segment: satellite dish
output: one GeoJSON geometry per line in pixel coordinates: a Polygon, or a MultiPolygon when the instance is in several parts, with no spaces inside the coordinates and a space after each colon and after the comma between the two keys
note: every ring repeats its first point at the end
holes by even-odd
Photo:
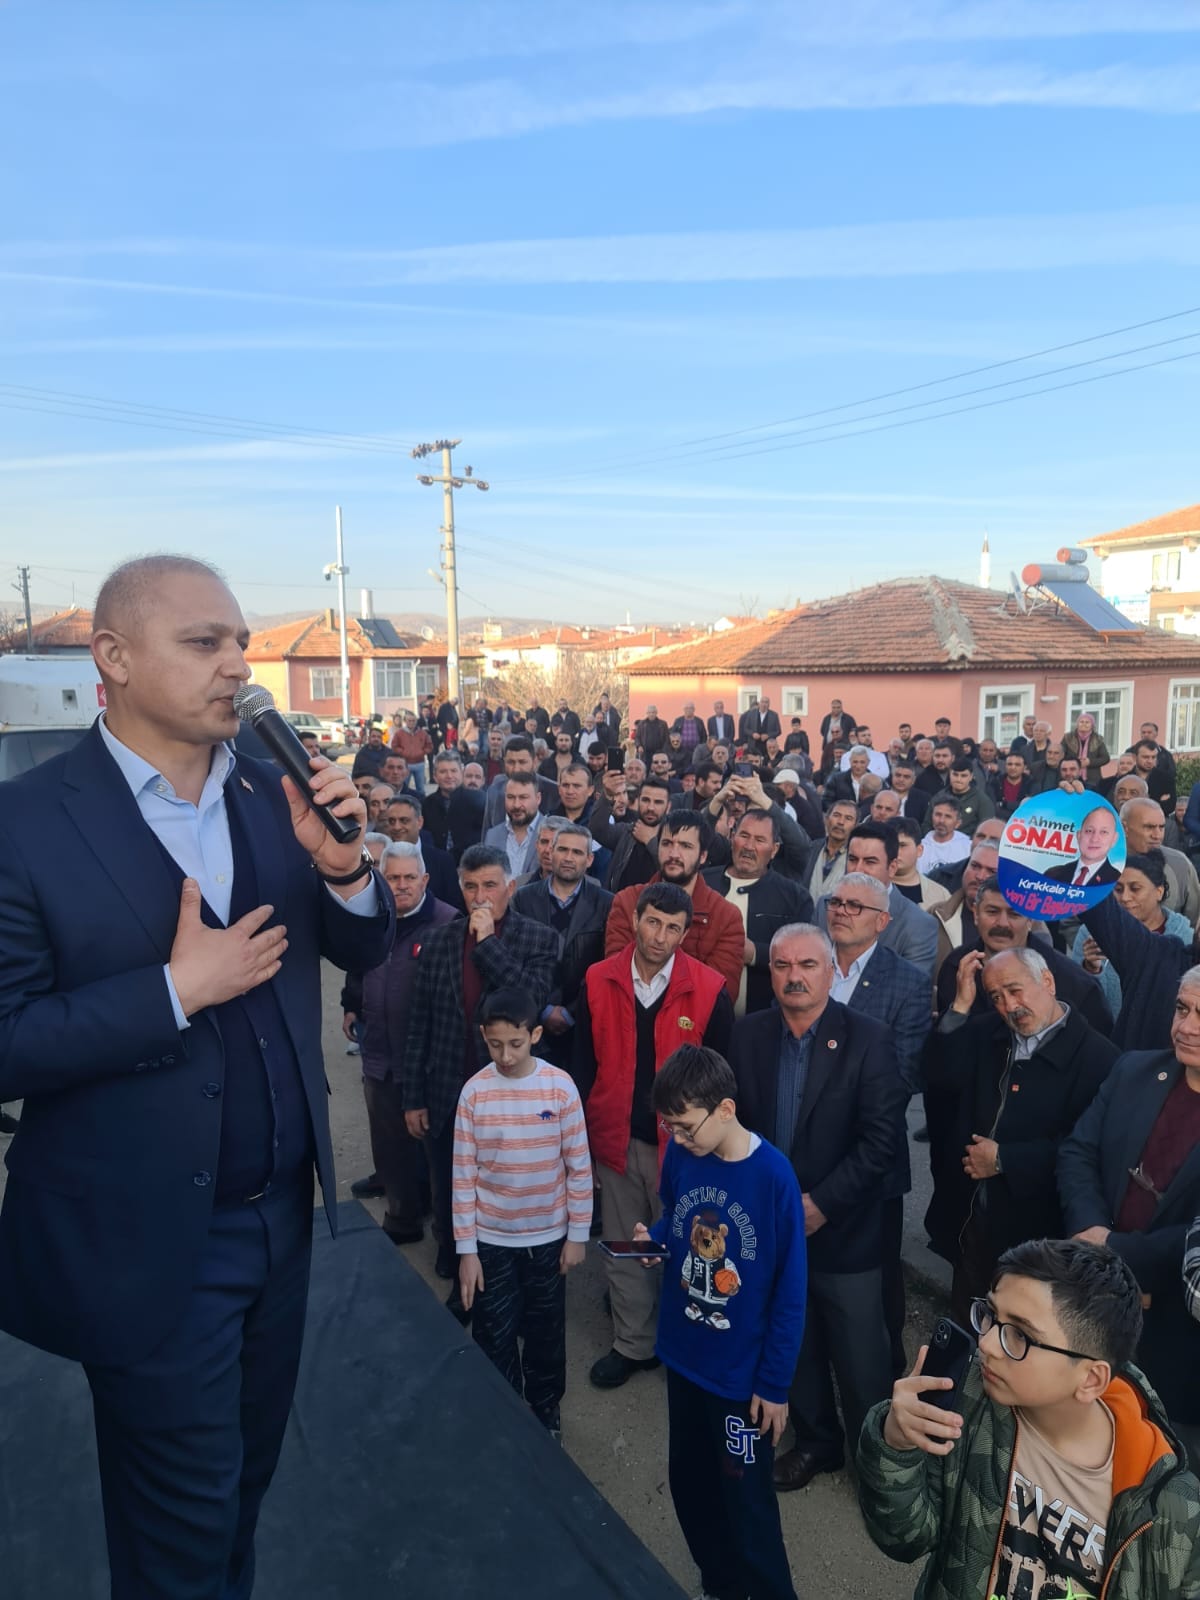
{"type": "Polygon", "coordinates": [[[435,636],[434,631],[429,625],[425,625],[420,630],[420,636],[425,642],[429,642],[433,640],[435,636]]]}
{"type": "Polygon", "coordinates": [[[1010,571],[1010,587],[1012,595],[1020,612],[1024,615],[1028,609],[1024,592],[1016,573],[1010,571]]]}

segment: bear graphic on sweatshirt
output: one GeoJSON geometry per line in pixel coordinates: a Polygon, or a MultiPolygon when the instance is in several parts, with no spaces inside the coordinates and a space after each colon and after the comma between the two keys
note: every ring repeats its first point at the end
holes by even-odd
{"type": "Polygon", "coordinates": [[[701,1212],[692,1217],[688,1251],[682,1264],[681,1281],[688,1297],[684,1315],[691,1321],[702,1321],[716,1330],[728,1330],[731,1325],[724,1311],[728,1302],[740,1289],[741,1281],[733,1263],[726,1254],[728,1227],[714,1212],[701,1212]]]}

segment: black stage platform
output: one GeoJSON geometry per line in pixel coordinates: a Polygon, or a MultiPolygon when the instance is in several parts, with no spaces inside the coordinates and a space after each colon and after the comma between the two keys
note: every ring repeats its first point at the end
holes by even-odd
{"type": "MultiPolygon", "coordinates": [[[[519,1600],[538,1594],[569,1600],[617,1596],[637,1600],[674,1600],[683,1593],[540,1426],[360,1206],[339,1206],[340,1238],[332,1242],[318,1211],[305,1353],[293,1412],[279,1468],[260,1521],[255,1600],[456,1600],[460,1597],[519,1600]]],[[[107,1600],[109,1591],[88,1391],[79,1368],[0,1335],[0,1592],[6,1600],[107,1600]]]]}

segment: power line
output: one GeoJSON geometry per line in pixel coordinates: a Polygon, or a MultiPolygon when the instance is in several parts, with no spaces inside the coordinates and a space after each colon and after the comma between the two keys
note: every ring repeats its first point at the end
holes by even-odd
{"type": "Polygon", "coordinates": [[[254,429],[372,443],[394,450],[411,451],[411,445],[382,435],[345,433],[293,424],[272,423],[256,419],[116,400],[68,391],[58,391],[0,382],[0,391],[21,395],[34,399],[67,400],[105,408],[185,419],[236,425],[254,429]]]}
{"type": "MultiPolygon", "coordinates": [[[[1045,370],[1028,377],[1011,379],[959,392],[942,400],[926,400],[846,419],[854,424],[926,408],[950,400],[960,400],[1016,385],[1037,382],[1045,378],[1098,365],[1102,363],[1200,338],[1200,328],[1193,332],[1083,361],[1045,370]]],[[[822,432],[840,425],[836,423],[822,423],[770,436],[770,442],[822,432]]],[[[712,455],[715,460],[738,459],[741,453],[735,446],[721,445],[712,450],[689,452],[690,455],[712,455]]]]}
{"type": "Polygon", "coordinates": [[[1191,351],[1108,372],[1100,373],[1016,395],[1002,397],[966,406],[862,429],[775,445],[767,445],[720,458],[730,460],[787,450],[810,448],[816,445],[914,426],[918,424],[1009,404],[1036,396],[1056,392],[1199,357],[1200,351],[1191,351]]]}
{"type": "MultiPolygon", "coordinates": [[[[1200,314],[1199,305],[1162,315],[962,371],[957,373],[826,407],[819,408],[774,421],[680,441],[661,450],[641,452],[589,468],[578,469],[535,480],[517,479],[508,480],[509,485],[533,482],[553,482],[636,465],[651,461],[669,460],[696,447],[823,416],[835,415],[864,406],[960,381],[1018,364],[1186,317],[1200,314]]],[[[1034,382],[1046,374],[1034,374],[1026,381],[1034,382]]]]}

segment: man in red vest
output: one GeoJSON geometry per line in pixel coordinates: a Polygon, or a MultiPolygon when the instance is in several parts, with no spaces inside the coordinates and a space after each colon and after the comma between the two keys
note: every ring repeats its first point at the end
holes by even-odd
{"type": "MultiPolygon", "coordinates": [[[[706,1044],[725,1054],[733,1022],[732,1004],[722,975],[679,948],[693,916],[693,902],[686,890],[673,883],[656,882],[644,887],[637,898],[632,942],[588,970],[576,1011],[575,1078],[587,1110],[589,1141],[601,1188],[603,1237],[630,1240],[636,1224],[659,1217],[659,1169],[668,1138],[652,1106],[652,1091],[657,1071],[680,1044],[706,1044]]],[[[607,1267],[614,1333],[612,1349],[591,1367],[591,1382],[599,1388],[618,1388],[635,1372],[658,1366],[654,1351],[660,1274],[647,1272],[638,1261],[608,1261],[607,1267]]]]}

